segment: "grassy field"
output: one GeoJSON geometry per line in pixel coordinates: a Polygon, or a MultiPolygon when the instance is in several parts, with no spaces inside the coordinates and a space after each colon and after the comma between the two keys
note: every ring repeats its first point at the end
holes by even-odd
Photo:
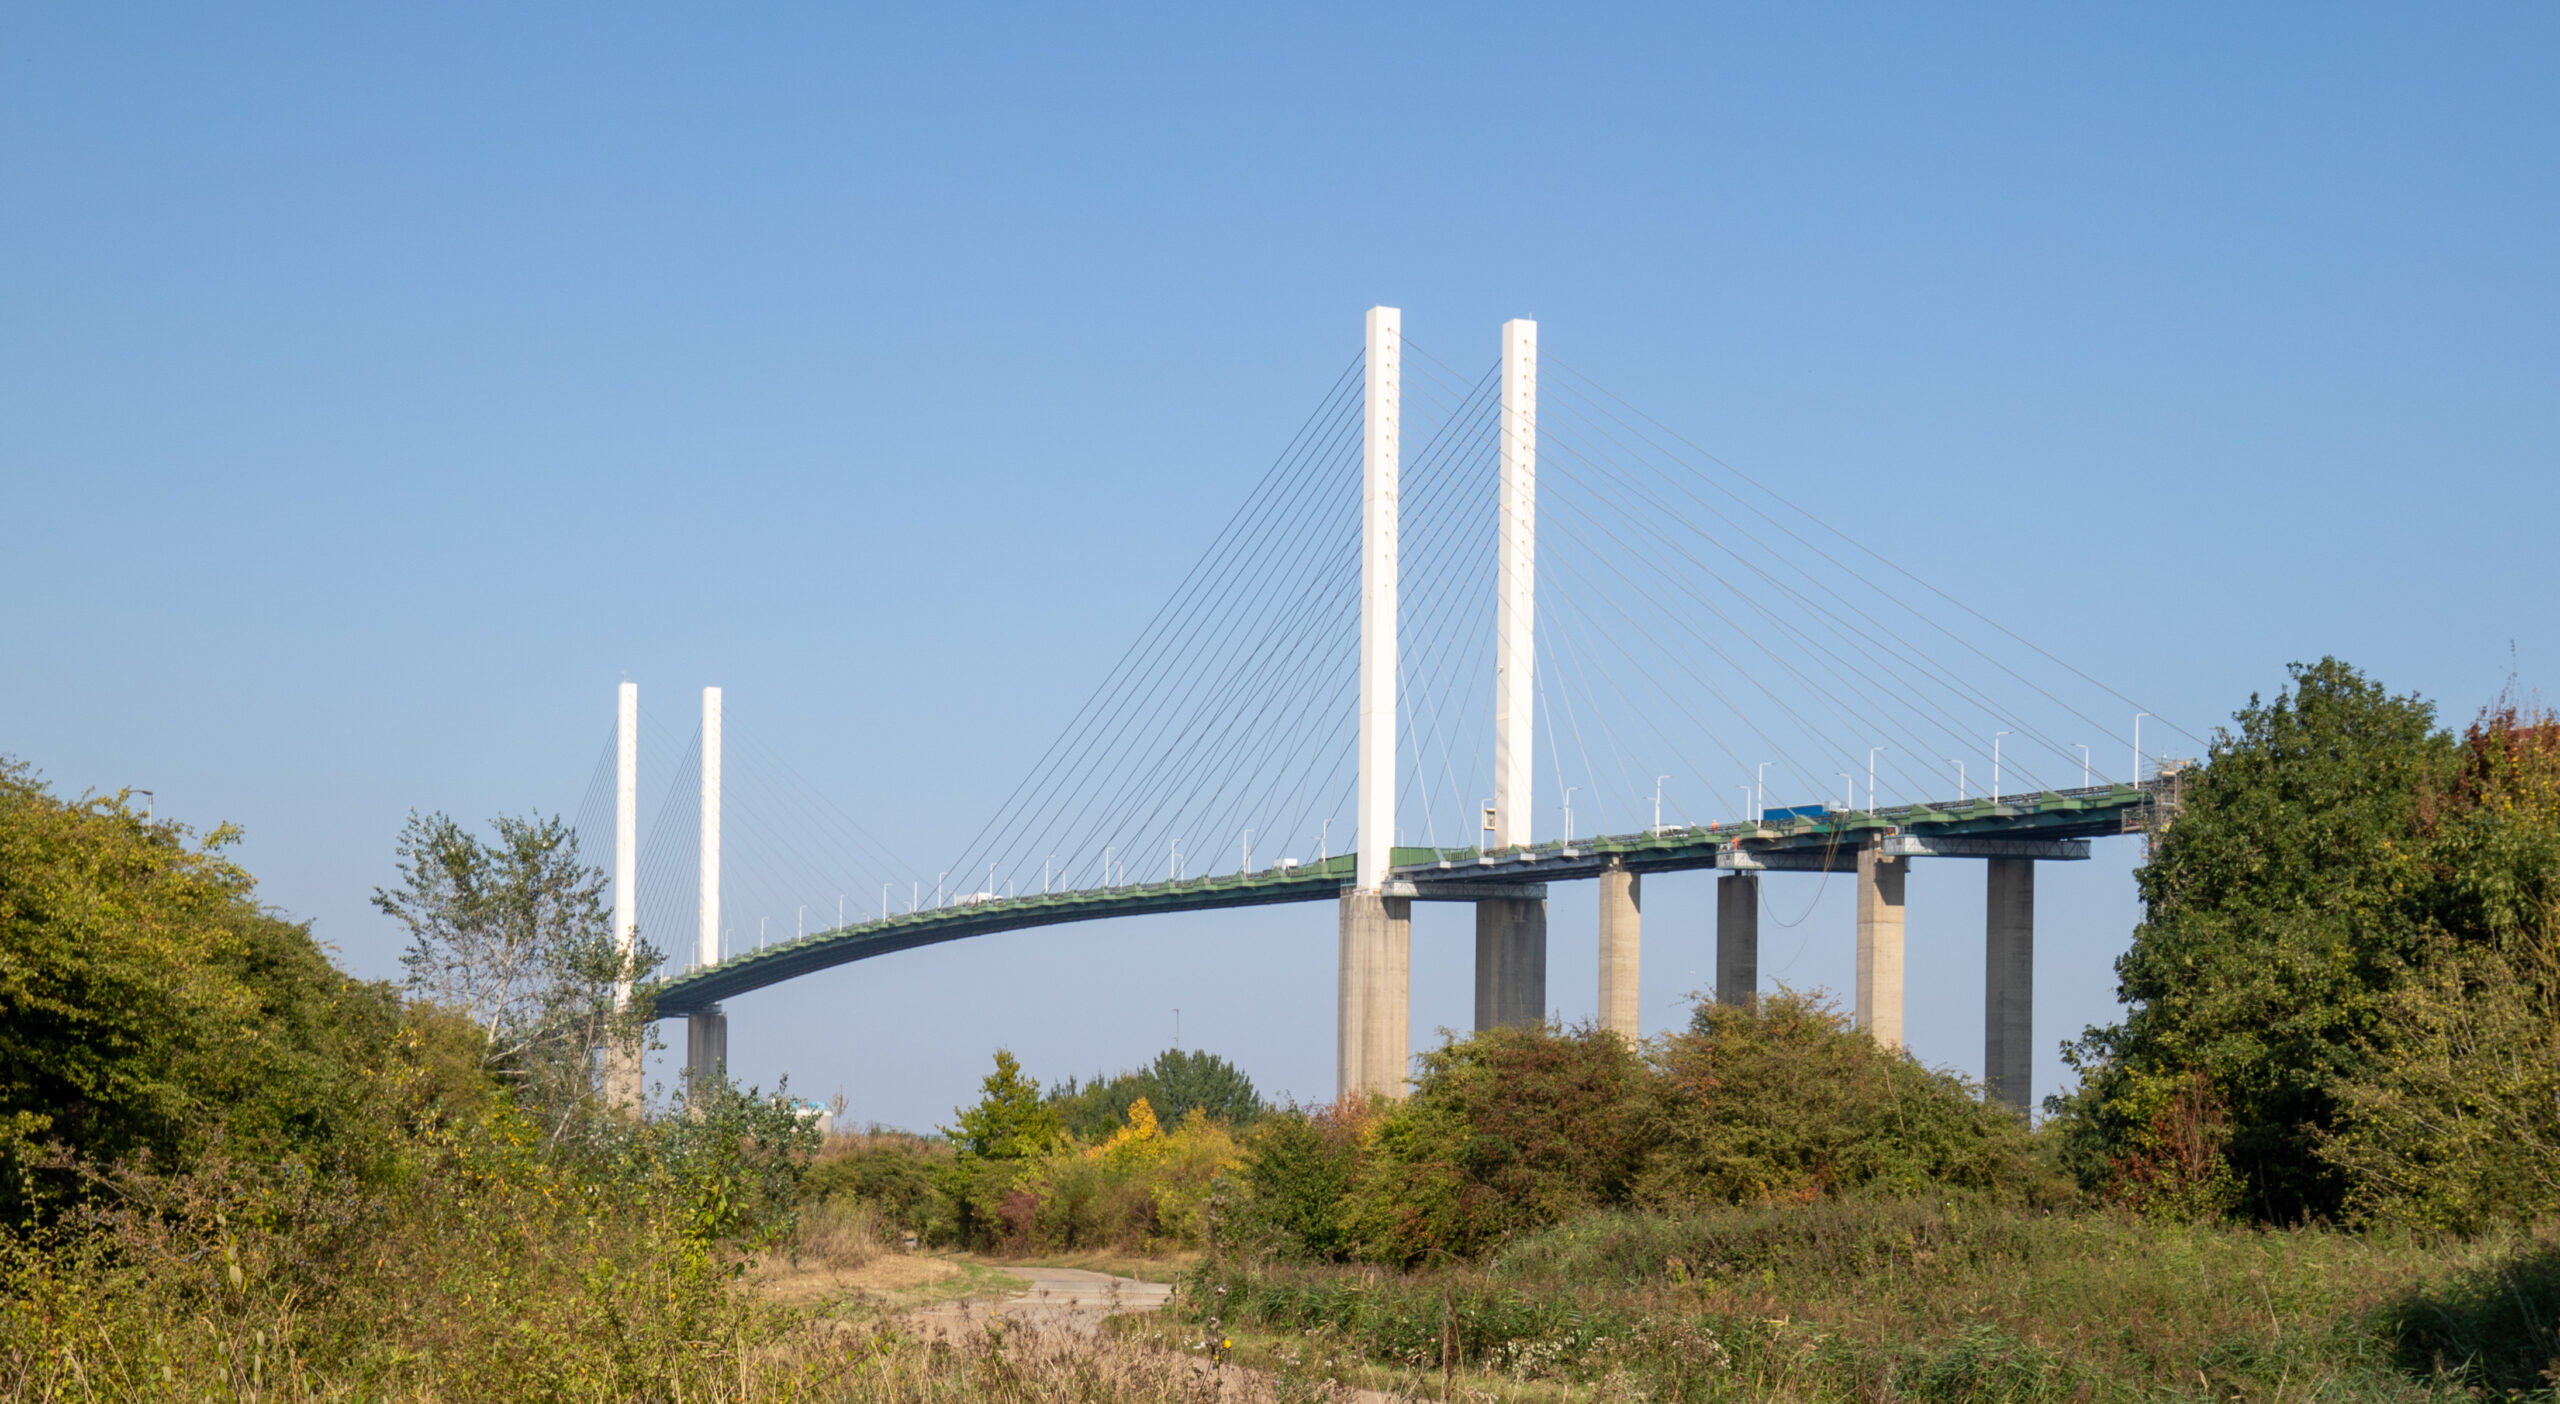
{"type": "Polygon", "coordinates": [[[1485,1266],[1401,1275],[1354,1268],[1203,1266],[1189,1279],[1179,1321],[1136,1330],[1181,1347],[1213,1334],[1237,1341],[1238,1360],[1295,1375],[1438,1394],[1444,1353],[1463,1397],[1494,1399],[1911,1399],[1952,1400],[2549,1398],[2560,1371],[2560,1232],[2518,1230],[2470,1240],[2149,1224],[2102,1216],[1977,1213],[1943,1203],[1737,1210],[1690,1216],[1596,1215],[1519,1241],[1485,1266]]]}

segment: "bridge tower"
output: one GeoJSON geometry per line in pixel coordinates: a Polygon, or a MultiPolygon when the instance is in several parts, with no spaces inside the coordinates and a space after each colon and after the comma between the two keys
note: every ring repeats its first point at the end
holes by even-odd
{"type": "Polygon", "coordinates": [[[1410,897],[1388,895],[1395,832],[1401,337],[1399,308],[1372,307],[1366,317],[1360,654],[1357,757],[1357,841],[1354,882],[1339,898],[1338,1094],[1402,1095],[1409,1063],[1410,897]]]}
{"type": "MultiPolygon", "coordinates": [[[[721,889],[722,695],[719,687],[704,687],[702,698],[699,810],[697,965],[707,969],[720,960],[721,889]]],[[[727,1024],[724,1011],[716,1003],[687,1017],[687,1072],[690,1089],[698,1096],[707,1080],[725,1073],[727,1024]]]]}
{"type": "MultiPolygon", "coordinates": [[[[1502,326],[1499,382],[1494,814],[1487,848],[1497,852],[1526,848],[1532,841],[1537,399],[1536,322],[1517,318],[1502,326]]],[[[1532,1024],[1546,1014],[1547,907],[1544,898],[1479,898],[1476,905],[1475,1028],[1532,1024]]],[[[1604,1024],[1613,992],[1609,953],[1604,942],[1602,972],[1604,1024]]]]}
{"type": "MultiPolygon", "coordinates": [[[[613,891],[613,938],[626,966],[635,944],[637,927],[638,688],[627,680],[618,687],[616,739],[615,856],[613,891]]],[[[607,1049],[605,1057],[605,1094],[607,1104],[636,1110],[641,1103],[643,1073],[637,1050],[616,1045],[607,1049]]],[[[629,1007],[633,987],[627,976],[615,984],[616,1011],[629,1007]]]]}

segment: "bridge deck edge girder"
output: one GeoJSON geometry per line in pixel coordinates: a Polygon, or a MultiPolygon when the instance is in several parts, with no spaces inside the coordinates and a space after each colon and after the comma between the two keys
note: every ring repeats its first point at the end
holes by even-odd
{"type": "MultiPolygon", "coordinates": [[[[1464,887],[1474,893],[1490,885],[1532,885],[1594,877],[1614,867],[1645,873],[1716,868],[1719,853],[1780,854],[1801,858],[1851,853],[1868,840],[1901,833],[1947,838],[2085,839],[2123,834],[2125,812],[2147,804],[2158,785],[2114,786],[1962,803],[1794,818],[1779,824],[1698,827],[1548,844],[1485,858],[1475,850],[1397,849],[1397,856],[1433,854],[1427,861],[1397,863],[1391,875],[1429,901],[1433,886],[1464,887]]],[[[1001,899],[978,906],[943,908],[821,933],[659,981],[649,991],[657,1018],[680,1017],[716,1006],[720,1001],[835,966],[975,936],[1128,916],[1334,900],[1351,876],[1347,857],[1304,868],[1035,897],[1001,899]]]]}

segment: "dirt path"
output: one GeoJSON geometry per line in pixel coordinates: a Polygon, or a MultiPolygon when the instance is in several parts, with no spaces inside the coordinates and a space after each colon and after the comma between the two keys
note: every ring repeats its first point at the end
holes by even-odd
{"type": "MultiPolygon", "coordinates": [[[[922,1334],[967,1337],[993,1321],[1028,1327],[1056,1338],[1086,1342],[1087,1349],[1130,1350],[1134,1344],[1107,1341],[1099,1328],[1107,1316],[1158,1311],[1172,1299],[1172,1286],[1085,1269],[1004,1266],[1003,1271],[1026,1280],[1025,1289],[1003,1299],[960,1299],[909,1312],[901,1319],[922,1334]]],[[[1169,1356],[1200,1375],[1220,1377],[1220,1398],[1232,1382],[1247,1397],[1271,1397],[1254,1386],[1270,1386],[1275,1379],[1265,1373],[1172,1352],[1151,1352],[1161,1357],[1169,1356]]],[[[1358,1404],[1407,1404],[1408,1396],[1336,1386],[1337,1392],[1322,1397],[1358,1404]]]]}
{"type": "Polygon", "coordinates": [[[904,1318],[922,1329],[946,1331],[955,1326],[997,1319],[1086,1336],[1098,1334],[1102,1320],[1109,1316],[1158,1310],[1170,1300],[1173,1289],[1169,1284],[1149,1282],[1085,1269],[1005,1266],[1002,1270],[1028,1282],[1025,1289],[1011,1296],[993,1301],[964,1299],[921,1309],[904,1318]]]}

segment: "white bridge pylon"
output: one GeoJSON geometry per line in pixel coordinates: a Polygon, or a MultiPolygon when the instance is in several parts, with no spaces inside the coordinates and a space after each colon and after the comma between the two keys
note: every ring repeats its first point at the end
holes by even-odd
{"type": "MultiPolygon", "coordinates": [[[[1395,816],[1401,322],[1399,309],[1378,307],[1367,312],[1364,432],[1357,868],[1354,885],[1341,895],[1337,1093],[1396,1097],[1406,1089],[1410,1058],[1410,886],[1390,880],[1395,816]]],[[[1500,335],[1493,806],[1485,817],[1485,853],[1498,854],[1532,845],[1536,602],[1537,331],[1534,320],[1505,322],[1500,335]]],[[[1476,899],[1476,1028],[1535,1023],[1546,1014],[1547,906],[1543,883],[1498,887],[1476,899]]],[[[1602,1022],[1632,1038],[1636,1035],[1637,939],[1635,877],[1621,870],[1603,875],[1602,1022]]]]}

